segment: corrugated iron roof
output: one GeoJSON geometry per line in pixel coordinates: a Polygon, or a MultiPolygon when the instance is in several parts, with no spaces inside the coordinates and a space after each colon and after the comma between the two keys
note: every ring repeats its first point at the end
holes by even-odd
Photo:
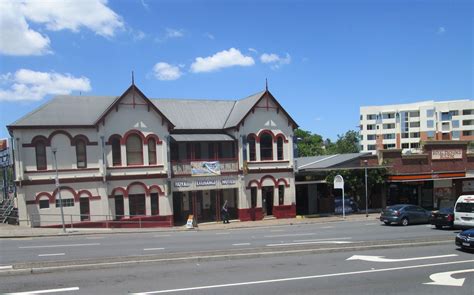
{"type": "Polygon", "coordinates": [[[198,142],[207,141],[234,141],[235,139],[229,135],[225,134],[172,134],[171,137],[175,140],[179,142],[191,142],[200,141],[198,142]]]}
{"type": "Polygon", "coordinates": [[[299,171],[310,170],[318,170],[327,169],[358,158],[362,156],[367,155],[367,153],[348,153],[346,154],[341,154],[329,155],[310,157],[306,157],[296,158],[297,168],[299,171]]]}

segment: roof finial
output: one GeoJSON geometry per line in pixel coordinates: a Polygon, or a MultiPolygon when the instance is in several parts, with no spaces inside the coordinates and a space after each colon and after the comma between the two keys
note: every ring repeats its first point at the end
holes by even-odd
{"type": "Polygon", "coordinates": [[[134,85],[134,72],[132,69],[132,85],[134,85]]]}
{"type": "Polygon", "coordinates": [[[265,88],[267,92],[268,90],[268,82],[266,77],[265,81],[266,79],[266,83],[265,88]]]}

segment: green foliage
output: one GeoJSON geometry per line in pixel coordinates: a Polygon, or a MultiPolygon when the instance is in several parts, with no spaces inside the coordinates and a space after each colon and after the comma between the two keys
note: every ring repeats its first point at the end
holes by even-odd
{"type": "Polygon", "coordinates": [[[299,157],[304,157],[322,155],[324,154],[324,144],[323,139],[320,135],[314,134],[313,135],[310,131],[306,131],[301,129],[296,129],[294,134],[297,139],[297,145],[298,149],[299,157]]]}
{"type": "Polygon", "coordinates": [[[353,130],[349,130],[343,135],[338,135],[338,140],[334,143],[328,142],[327,150],[327,154],[334,154],[355,153],[359,153],[359,136],[358,132],[353,130]]]}
{"type": "Polygon", "coordinates": [[[359,135],[357,131],[350,130],[342,135],[338,135],[337,141],[333,142],[329,139],[324,140],[322,136],[300,129],[296,129],[294,134],[297,139],[298,157],[318,156],[319,155],[332,154],[355,153],[359,152],[359,135]]]}

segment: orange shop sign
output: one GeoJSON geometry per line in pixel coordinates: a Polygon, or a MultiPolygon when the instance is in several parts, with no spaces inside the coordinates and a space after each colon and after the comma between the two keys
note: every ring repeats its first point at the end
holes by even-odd
{"type": "Polygon", "coordinates": [[[462,159],[462,149],[450,149],[446,150],[432,150],[432,159],[435,160],[443,160],[458,159],[462,159]]]}

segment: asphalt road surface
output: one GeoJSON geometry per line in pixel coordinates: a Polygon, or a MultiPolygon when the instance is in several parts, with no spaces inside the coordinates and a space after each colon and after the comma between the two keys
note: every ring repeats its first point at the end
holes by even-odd
{"type": "MultiPolygon", "coordinates": [[[[447,243],[428,246],[382,249],[373,249],[369,251],[349,250],[343,252],[319,254],[302,254],[249,259],[210,261],[195,263],[184,262],[165,265],[145,264],[130,265],[123,267],[9,276],[1,277],[0,292],[45,292],[49,294],[124,294],[131,293],[154,294],[270,294],[274,295],[293,294],[446,294],[454,295],[461,294],[473,295],[474,290],[474,254],[457,250],[453,243],[447,243]]],[[[384,229],[398,231],[398,228],[384,229]]]]}
{"type": "Polygon", "coordinates": [[[250,251],[254,249],[278,249],[298,247],[335,246],[347,246],[380,241],[412,240],[425,238],[453,240],[457,231],[451,230],[437,230],[428,225],[414,225],[406,227],[398,226],[386,226],[375,220],[367,221],[339,222],[277,226],[262,228],[252,228],[210,231],[191,230],[184,232],[163,232],[133,233],[50,237],[40,238],[1,239],[0,269],[11,265],[24,263],[63,262],[81,260],[106,259],[114,257],[137,257],[149,255],[166,255],[171,254],[220,251],[250,251]]]}

